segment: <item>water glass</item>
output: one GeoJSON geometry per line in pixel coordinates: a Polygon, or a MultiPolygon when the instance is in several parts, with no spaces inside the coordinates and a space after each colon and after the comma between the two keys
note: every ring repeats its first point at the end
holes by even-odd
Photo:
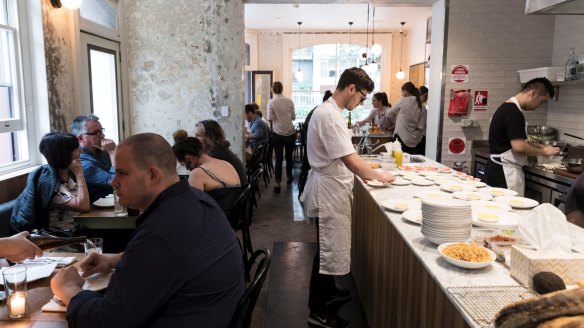
{"type": "Polygon", "coordinates": [[[103,239],[101,238],[88,238],[84,244],[84,247],[85,255],[89,255],[91,253],[96,253],[101,254],[103,250],[103,239]]]}
{"type": "Polygon", "coordinates": [[[25,266],[17,266],[6,269],[2,272],[6,296],[7,307],[10,318],[21,318],[25,316],[27,311],[26,303],[27,293],[27,270],[25,266]]]}
{"type": "Polygon", "coordinates": [[[126,216],[128,215],[126,207],[122,206],[119,202],[119,198],[115,190],[114,191],[113,193],[114,197],[114,212],[115,216],[126,216]]]}

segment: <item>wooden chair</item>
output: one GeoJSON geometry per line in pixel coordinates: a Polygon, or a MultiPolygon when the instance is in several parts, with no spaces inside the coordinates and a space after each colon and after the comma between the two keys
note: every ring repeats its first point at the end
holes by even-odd
{"type": "Polygon", "coordinates": [[[232,328],[241,327],[237,324],[242,323],[242,328],[249,328],[251,325],[251,319],[254,308],[271,264],[271,254],[269,250],[270,249],[262,248],[253,253],[252,257],[250,259],[250,263],[253,265],[258,258],[260,259],[255,272],[253,280],[247,287],[245,292],[239,302],[234,313],[233,313],[229,327],[232,328]]]}
{"type": "Polygon", "coordinates": [[[257,208],[257,204],[256,193],[259,199],[261,196],[259,188],[259,181],[263,174],[264,169],[260,168],[259,167],[252,175],[249,181],[248,182],[251,190],[250,191],[250,195],[251,205],[257,208]]]}
{"type": "Polygon", "coordinates": [[[245,269],[246,282],[250,280],[250,264],[248,257],[253,254],[253,250],[249,228],[251,221],[252,211],[250,197],[251,185],[247,185],[242,191],[242,192],[235,202],[229,214],[228,220],[234,231],[241,230],[242,238],[241,242],[242,252],[245,269]]]}

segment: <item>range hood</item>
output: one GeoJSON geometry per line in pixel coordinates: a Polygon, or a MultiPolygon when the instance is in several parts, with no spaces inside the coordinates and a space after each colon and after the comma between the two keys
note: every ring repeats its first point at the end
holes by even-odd
{"type": "Polygon", "coordinates": [[[544,14],[563,15],[567,15],[584,14],[584,0],[526,0],[526,5],[525,14],[544,14]]]}

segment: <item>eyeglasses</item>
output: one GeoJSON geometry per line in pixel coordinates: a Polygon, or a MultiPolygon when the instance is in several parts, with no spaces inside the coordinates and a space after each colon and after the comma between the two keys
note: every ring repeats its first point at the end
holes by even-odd
{"type": "Polygon", "coordinates": [[[362,97],[360,101],[360,103],[362,103],[367,99],[367,95],[362,92],[360,88],[359,90],[359,88],[355,86],[355,87],[361,95],[362,97]]]}
{"type": "Polygon", "coordinates": [[[89,133],[84,133],[84,135],[94,136],[102,134],[104,134],[105,128],[102,128],[100,129],[90,133],[88,132],[89,133]]]}

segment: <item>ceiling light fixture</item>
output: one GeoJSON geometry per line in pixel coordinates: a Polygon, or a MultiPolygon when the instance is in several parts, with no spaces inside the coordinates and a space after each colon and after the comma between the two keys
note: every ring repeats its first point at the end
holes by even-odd
{"type": "Polygon", "coordinates": [[[382,51],[382,49],[381,45],[375,43],[374,39],[375,35],[375,6],[373,6],[373,23],[372,40],[372,44],[371,51],[374,59],[380,55],[382,51]]]}
{"type": "Polygon", "coordinates": [[[352,40],[351,36],[352,36],[351,30],[353,23],[351,20],[349,23],[349,40],[350,38],[349,43],[351,47],[352,44],[352,40]]]}
{"type": "Polygon", "coordinates": [[[399,72],[396,73],[396,78],[399,80],[401,80],[405,78],[405,72],[402,71],[402,58],[403,46],[404,28],[405,22],[400,22],[401,26],[400,37],[400,68],[399,72]]]}
{"type": "Polygon", "coordinates": [[[56,8],[61,8],[61,6],[62,6],[70,10],[75,10],[79,9],[82,3],[82,0],[50,0],[53,7],[56,8]]]}
{"type": "Polygon", "coordinates": [[[298,56],[298,69],[294,74],[295,77],[298,83],[303,81],[303,72],[301,71],[300,64],[300,28],[302,23],[300,20],[298,23],[297,21],[298,27],[298,48],[297,52],[298,56]]]}
{"type": "Polygon", "coordinates": [[[367,17],[366,42],[365,52],[361,55],[361,60],[365,60],[365,64],[361,67],[364,70],[369,74],[370,70],[370,67],[368,62],[369,54],[368,32],[369,21],[370,11],[370,6],[368,3],[367,17]]]}

